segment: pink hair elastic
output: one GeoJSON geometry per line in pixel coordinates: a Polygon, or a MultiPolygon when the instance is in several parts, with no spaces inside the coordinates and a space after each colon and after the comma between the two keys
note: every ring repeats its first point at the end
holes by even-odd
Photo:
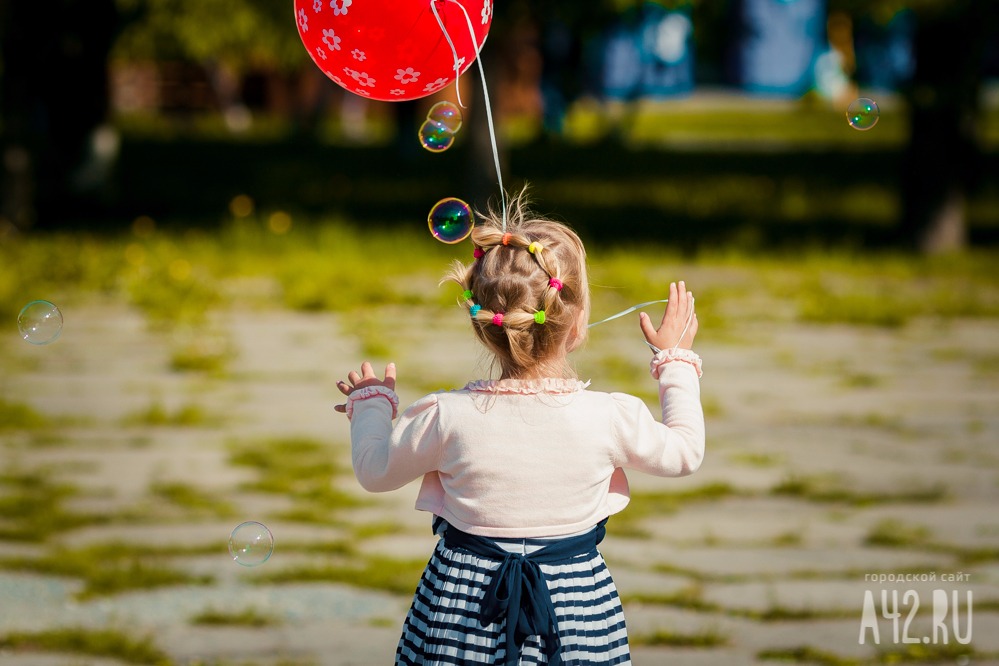
{"type": "Polygon", "coordinates": [[[509,241],[512,236],[512,234],[508,232],[503,234],[502,239],[502,245],[507,246],[509,245],[509,241]]]}
{"type": "Polygon", "coordinates": [[[481,248],[477,247],[475,247],[473,251],[473,256],[476,260],[483,257],[485,253],[481,248]]]}
{"type": "Polygon", "coordinates": [[[504,313],[500,312],[495,313],[492,319],[492,323],[497,326],[502,327],[504,317],[504,313]]]}
{"type": "Polygon", "coordinates": [[[559,279],[555,278],[550,278],[549,282],[549,286],[553,288],[557,291],[561,291],[563,287],[563,283],[559,279]]]}

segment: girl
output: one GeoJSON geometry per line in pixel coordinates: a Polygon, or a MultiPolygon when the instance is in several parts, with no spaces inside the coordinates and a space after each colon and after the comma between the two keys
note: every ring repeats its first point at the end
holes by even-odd
{"type": "Polygon", "coordinates": [[[416,591],[396,653],[396,664],[629,664],[630,657],[625,620],[617,591],[598,548],[607,517],[625,508],[630,498],[624,467],[664,477],[688,475],[699,467],[704,452],[704,422],[699,397],[700,358],[690,349],[698,329],[692,294],[674,282],[658,329],[644,312],[638,322],[648,344],[655,350],[650,372],[658,382],[663,422],[658,422],[639,398],[620,393],[594,392],[576,378],[566,357],[586,340],[589,299],[584,247],[575,232],[559,223],[530,216],[520,195],[509,204],[507,234],[495,212],[473,230],[474,260],[467,266],[457,261],[446,279],[459,283],[474,334],[494,357],[500,379],[472,381],[462,389],[429,394],[409,407],[392,427],[398,406],[394,363],[380,380],[367,361],[337,384],[348,400],[337,408],[351,419],[352,461],[359,483],[370,492],[391,491],[422,477],[416,508],[432,513],[439,540],[416,591]]]}

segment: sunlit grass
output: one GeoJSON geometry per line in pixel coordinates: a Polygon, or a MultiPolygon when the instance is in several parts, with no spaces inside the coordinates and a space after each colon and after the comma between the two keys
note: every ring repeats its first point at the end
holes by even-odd
{"type": "Polygon", "coordinates": [[[224,611],[212,608],[205,609],[191,618],[190,623],[194,625],[205,626],[233,626],[258,628],[276,626],[282,624],[281,618],[251,607],[238,611],[224,611]]]}
{"type": "Polygon", "coordinates": [[[178,585],[207,585],[213,582],[212,576],[194,574],[169,565],[166,560],[178,556],[223,552],[218,545],[162,547],[146,547],[118,541],[112,541],[76,548],[59,546],[51,548],[45,556],[34,558],[20,557],[0,558],[0,569],[22,571],[79,579],[82,586],[76,596],[81,600],[117,594],[128,591],[153,589],[178,585]]]}
{"type": "Polygon", "coordinates": [[[57,481],[44,470],[28,470],[8,469],[0,474],[0,539],[29,542],[43,542],[52,535],[87,525],[101,524],[109,520],[106,516],[70,511],[64,508],[64,502],[78,495],[80,491],[73,485],[57,481]]]}
{"type": "Polygon", "coordinates": [[[947,498],[945,487],[938,485],[909,489],[898,492],[865,492],[851,488],[844,479],[830,475],[801,475],[793,474],[786,477],[772,488],[770,492],[776,496],[791,497],[817,503],[843,504],[862,507],[898,503],[931,504],[941,502],[947,498]]]}
{"type": "Polygon", "coordinates": [[[377,555],[365,555],[341,564],[321,565],[306,565],[288,568],[264,574],[253,580],[259,583],[332,582],[347,584],[356,587],[379,590],[399,595],[410,595],[415,591],[428,558],[416,559],[406,559],[377,555]]]}
{"type": "Polygon", "coordinates": [[[366,500],[336,487],[337,478],[347,478],[349,471],[338,462],[336,453],[330,446],[318,441],[300,438],[281,438],[249,442],[238,442],[230,444],[230,462],[237,466],[249,468],[255,472],[256,479],[243,483],[241,489],[247,491],[281,495],[293,503],[292,507],[276,515],[283,520],[315,524],[338,524],[340,512],[366,504],[366,500]]]}
{"type": "Polygon", "coordinates": [[[33,653],[41,652],[66,653],[118,660],[125,663],[146,666],[169,666],[172,662],[162,650],[156,646],[150,637],[134,638],[115,629],[92,629],[68,627],[34,632],[13,632],[0,636],[0,648],[16,652],[33,653]]]}

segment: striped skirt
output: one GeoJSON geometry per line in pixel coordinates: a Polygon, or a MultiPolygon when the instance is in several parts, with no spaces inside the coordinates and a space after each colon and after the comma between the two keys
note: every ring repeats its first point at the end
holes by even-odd
{"type": "MultiPolygon", "coordinates": [[[[402,635],[396,653],[396,665],[455,665],[475,663],[491,664],[504,663],[506,651],[504,641],[505,617],[484,627],[477,618],[479,604],[499,562],[458,549],[448,548],[441,537],[424,572],[404,623],[402,635]]],[[[541,564],[556,614],[562,659],[565,666],[631,664],[625,619],[617,590],[602,556],[595,550],[563,564],[553,565],[541,564]]],[[[547,664],[544,640],[532,635],[521,648],[519,664],[547,664]]],[[[529,539],[525,540],[495,540],[504,549],[527,547],[527,551],[549,544],[550,540],[529,539]]]]}

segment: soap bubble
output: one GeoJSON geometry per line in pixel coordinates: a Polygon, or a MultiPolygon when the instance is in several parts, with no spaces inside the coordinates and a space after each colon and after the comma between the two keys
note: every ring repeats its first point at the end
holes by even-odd
{"type": "Polygon", "coordinates": [[[427,151],[438,153],[448,149],[454,142],[454,133],[447,129],[445,125],[428,119],[422,125],[419,131],[419,136],[421,144],[427,151]]]}
{"type": "Polygon", "coordinates": [[[462,241],[470,235],[474,224],[474,216],[470,206],[465,202],[456,198],[450,197],[441,200],[434,205],[429,214],[428,219],[429,228],[433,236],[442,242],[449,244],[454,244],[462,241]]]}
{"type": "Polygon", "coordinates": [[[448,101],[441,101],[432,106],[427,115],[427,119],[440,125],[452,133],[456,133],[462,125],[462,115],[460,109],[454,104],[448,101]]]}
{"type": "Polygon", "coordinates": [[[847,119],[850,126],[858,130],[865,131],[871,129],[877,124],[880,114],[879,108],[875,101],[869,98],[858,98],[849,104],[846,114],[847,119]]]}
{"type": "Polygon", "coordinates": [[[229,551],[235,562],[243,566],[250,567],[259,565],[267,561],[273,552],[274,542],[273,535],[267,527],[257,521],[246,521],[234,528],[230,536],[228,545],[229,551]]]}
{"type": "Polygon", "coordinates": [[[30,302],[20,311],[17,321],[19,331],[23,339],[34,345],[44,345],[54,342],[61,334],[63,323],[63,316],[59,309],[53,303],[43,300],[38,300],[30,302]]]}

